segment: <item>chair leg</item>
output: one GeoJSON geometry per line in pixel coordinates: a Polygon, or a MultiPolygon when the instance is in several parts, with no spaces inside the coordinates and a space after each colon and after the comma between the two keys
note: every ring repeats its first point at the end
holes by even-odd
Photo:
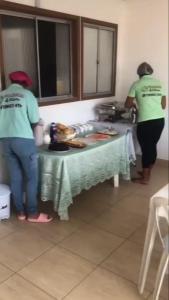
{"type": "Polygon", "coordinates": [[[167,268],[169,260],[169,254],[165,251],[167,250],[164,250],[161,258],[160,263],[157,274],[153,296],[153,300],[158,300],[163,281],[167,268]]]}
{"type": "Polygon", "coordinates": [[[147,277],[149,267],[151,258],[151,256],[155,240],[157,228],[156,223],[154,217],[153,211],[150,210],[148,221],[148,223],[146,235],[144,247],[142,259],[140,271],[138,285],[139,293],[142,294],[143,294],[147,277]]]}

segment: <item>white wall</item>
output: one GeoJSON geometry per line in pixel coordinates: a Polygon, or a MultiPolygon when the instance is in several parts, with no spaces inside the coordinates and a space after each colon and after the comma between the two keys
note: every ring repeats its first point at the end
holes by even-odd
{"type": "MultiPolygon", "coordinates": [[[[125,25],[126,31],[124,35],[124,40],[125,50],[123,58],[124,65],[123,68],[123,72],[121,80],[121,99],[124,99],[130,85],[136,78],[136,71],[137,67],[141,62],[146,61],[152,65],[154,69],[154,75],[165,83],[166,88],[168,91],[168,0],[126,0],[127,3],[125,15],[125,25]]],[[[158,157],[162,159],[169,159],[168,155],[168,107],[166,110],[166,124],[162,136],[158,145],[158,157]]]]}
{"type": "Polygon", "coordinates": [[[126,95],[128,88],[132,82],[136,79],[136,69],[139,63],[144,61],[148,61],[153,67],[155,72],[155,76],[158,77],[165,82],[167,89],[168,87],[168,0],[126,0],[127,4],[125,14],[125,24],[126,29],[124,37],[125,50],[123,59],[125,63],[124,63],[122,83],[123,87],[123,95],[126,95]]]}

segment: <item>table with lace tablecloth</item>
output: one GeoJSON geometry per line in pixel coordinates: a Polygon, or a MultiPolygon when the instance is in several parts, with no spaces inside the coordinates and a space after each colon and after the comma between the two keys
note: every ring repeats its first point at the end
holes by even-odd
{"type": "Polygon", "coordinates": [[[132,123],[126,120],[120,120],[115,122],[101,121],[96,121],[92,120],[87,123],[91,124],[94,128],[94,130],[111,129],[115,130],[121,134],[126,134],[126,141],[128,148],[129,160],[130,158],[131,163],[135,164],[136,160],[136,154],[141,154],[140,149],[140,147],[138,143],[136,132],[136,124],[132,124],[132,123]]]}
{"type": "Polygon", "coordinates": [[[118,178],[119,174],[124,175],[125,179],[130,179],[130,163],[128,157],[128,151],[125,140],[125,135],[117,135],[106,141],[100,141],[85,148],[81,149],[72,149],[67,152],[60,152],[50,151],[43,147],[39,150],[39,178],[40,182],[39,187],[40,196],[42,201],[52,200],[54,204],[54,210],[58,212],[61,220],[68,220],[68,208],[73,202],[73,197],[79,194],[83,190],[87,190],[98,183],[114,177],[115,186],[118,186],[118,178]]]}

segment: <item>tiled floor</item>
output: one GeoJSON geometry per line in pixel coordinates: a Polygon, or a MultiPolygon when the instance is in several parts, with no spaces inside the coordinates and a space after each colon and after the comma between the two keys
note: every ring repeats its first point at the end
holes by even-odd
{"type": "MultiPolygon", "coordinates": [[[[140,296],[137,290],[137,283],[144,241],[150,196],[152,195],[168,182],[168,172],[167,167],[158,164],[153,171],[153,178],[148,186],[140,185],[121,180],[119,189],[113,187],[112,182],[108,181],[82,193],[76,197],[74,205],[70,209],[70,222],[61,222],[55,215],[55,220],[49,224],[30,224],[26,222],[19,223],[13,215],[9,221],[0,221],[0,300],[50,300],[54,299],[77,300],[138,300],[145,299],[150,300],[152,296],[153,286],[161,249],[159,241],[157,241],[154,251],[150,270],[144,295],[140,296]]],[[[166,276],[161,293],[161,299],[168,300],[168,276],[166,276]]],[[[51,203],[47,207],[45,202],[44,210],[51,210],[51,203]]]]}

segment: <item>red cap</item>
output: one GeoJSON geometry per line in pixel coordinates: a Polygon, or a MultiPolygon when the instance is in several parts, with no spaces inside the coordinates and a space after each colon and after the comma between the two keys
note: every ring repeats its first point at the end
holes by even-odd
{"type": "Polygon", "coordinates": [[[27,73],[26,73],[22,71],[15,71],[17,72],[13,72],[9,74],[9,77],[12,82],[15,82],[23,84],[27,86],[32,86],[32,80],[27,73]]]}

